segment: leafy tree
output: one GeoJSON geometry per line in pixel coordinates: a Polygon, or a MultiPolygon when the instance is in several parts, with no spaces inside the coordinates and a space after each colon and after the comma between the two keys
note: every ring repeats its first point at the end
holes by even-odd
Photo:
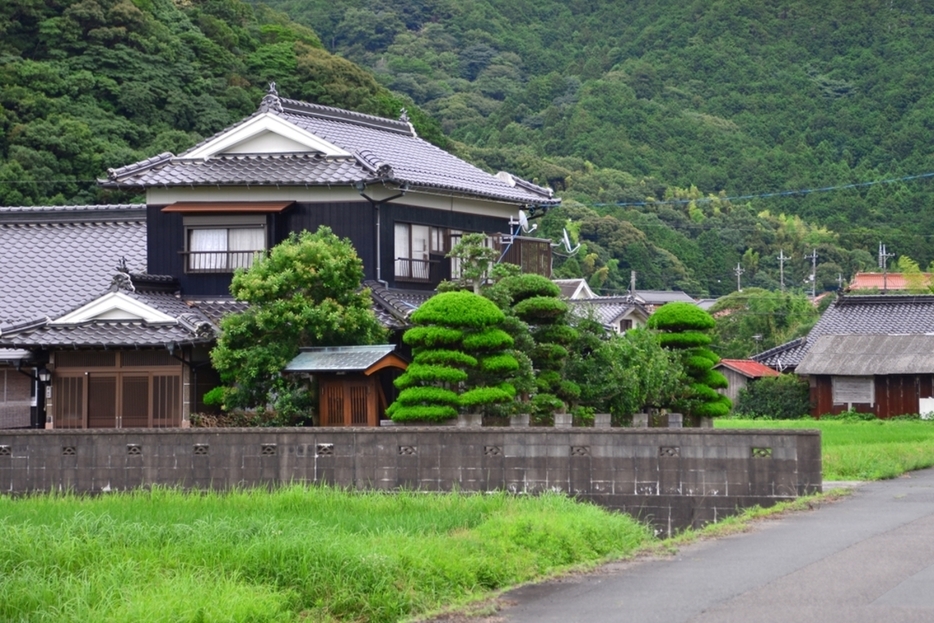
{"type": "Polygon", "coordinates": [[[679,360],[661,346],[655,334],[647,329],[635,329],[622,334],[607,334],[603,326],[591,317],[577,321],[579,337],[570,347],[571,352],[566,367],[566,376],[581,387],[580,404],[601,412],[611,412],[614,423],[622,424],[633,414],[648,406],[668,405],[680,391],[682,372],[679,360]]]}
{"type": "Polygon", "coordinates": [[[468,291],[437,293],[410,316],[414,326],[404,334],[403,341],[413,348],[413,363],[394,383],[401,391],[395,402],[386,411],[394,421],[431,420],[438,421],[455,417],[459,409],[480,412],[495,405],[509,402],[515,398],[515,387],[506,380],[515,373],[519,366],[515,358],[507,352],[514,342],[500,327],[505,315],[490,301],[468,291]]]}
{"type": "Polygon", "coordinates": [[[715,319],[713,335],[713,347],[722,357],[743,359],[806,334],[819,318],[818,311],[808,297],[800,293],[770,291],[758,288],[744,288],[743,292],[735,292],[721,298],[710,310],[715,319]]]}
{"type": "Polygon", "coordinates": [[[267,257],[259,257],[248,270],[237,270],[231,285],[231,292],[236,299],[250,304],[246,311],[227,315],[221,320],[221,334],[211,354],[212,363],[226,385],[223,402],[227,408],[274,408],[281,423],[297,420],[309,406],[309,397],[298,379],[282,375],[281,371],[303,346],[339,346],[377,343],[385,339],[384,331],[372,311],[369,293],[359,287],[364,276],[362,262],[348,239],[340,239],[326,226],[315,232],[294,233],[285,241],[271,249],[267,257]]]}
{"type": "Polygon", "coordinates": [[[648,319],[647,327],[660,331],[658,338],[661,345],[678,353],[686,376],[687,385],[682,394],[672,405],[687,414],[702,417],[715,417],[728,414],[732,404],[729,398],[716,392],[716,388],[725,388],[728,383],[726,378],[712,367],[720,360],[708,347],[712,338],[706,333],[715,327],[715,322],[711,315],[691,303],[673,302],[661,307],[648,319]]]}

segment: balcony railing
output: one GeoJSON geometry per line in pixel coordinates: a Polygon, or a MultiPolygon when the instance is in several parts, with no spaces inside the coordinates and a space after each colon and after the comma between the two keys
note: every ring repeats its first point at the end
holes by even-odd
{"type": "Polygon", "coordinates": [[[407,281],[414,282],[435,283],[440,280],[439,271],[439,262],[436,260],[427,260],[407,258],[395,258],[395,281],[407,281]]]}
{"type": "Polygon", "coordinates": [[[184,258],[186,272],[193,273],[218,273],[233,272],[238,268],[250,269],[256,258],[266,252],[262,250],[252,251],[198,251],[180,252],[184,258]]]}

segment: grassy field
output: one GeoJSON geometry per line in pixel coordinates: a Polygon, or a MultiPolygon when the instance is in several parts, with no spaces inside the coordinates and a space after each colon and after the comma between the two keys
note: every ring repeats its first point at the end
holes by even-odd
{"type": "Polygon", "coordinates": [[[291,487],[276,491],[189,494],[167,489],[91,498],[49,495],[19,498],[0,497],[0,621],[33,622],[167,622],[393,621],[446,604],[459,603],[493,589],[526,581],[561,569],[626,554],[652,540],[647,529],[626,516],[575,503],[562,496],[518,497],[509,495],[349,494],[334,489],[291,487]]]}
{"type": "Polygon", "coordinates": [[[723,419],[716,421],[716,427],[751,428],[801,428],[820,429],[822,434],[823,477],[825,481],[844,480],[869,480],[893,478],[907,471],[934,466],[934,422],[918,420],[868,421],[836,420],[784,420],[780,421],[723,419]]]}

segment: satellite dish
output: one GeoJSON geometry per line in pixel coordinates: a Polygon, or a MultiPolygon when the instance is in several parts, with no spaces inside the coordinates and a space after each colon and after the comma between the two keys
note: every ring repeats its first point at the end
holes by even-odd
{"type": "Polygon", "coordinates": [[[537,229],[537,224],[530,227],[529,224],[528,218],[524,210],[519,210],[519,223],[521,230],[525,233],[530,233],[536,229],[537,229]]]}

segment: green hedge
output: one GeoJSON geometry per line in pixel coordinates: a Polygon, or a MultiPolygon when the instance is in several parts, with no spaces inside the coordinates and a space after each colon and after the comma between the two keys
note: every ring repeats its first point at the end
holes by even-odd
{"type": "Polygon", "coordinates": [[[709,313],[701,309],[695,304],[683,302],[672,302],[664,305],[654,312],[647,322],[649,328],[665,331],[700,331],[713,329],[716,323],[709,313]]]}
{"type": "Polygon", "coordinates": [[[531,324],[535,324],[543,322],[551,322],[560,318],[568,312],[568,304],[558,298],[550,297],[540,296],[524,300],[514,305],[513,309],[517,316],[523,320],[531,324]]]}
{"type": "Polygon", "coordinates": [[[447,366],[412,363],[407,369],[404,374],[394,381],[395,386],[400,389],[404,389],[410,387],[423,384],[439,383],[456,384],[464,381],[469,377],[465,371],[447,366]]]}
{"type": "Polygon", "coordinates": [[[477,367],[478,363],[477,359],[465,353],[458,351],[438,349],[440,350],[432,350],[422,351],[416,354],[414,358],[414,363],[464,367],[471,368],[477,367]]]}
{"type": "Polygon", "coordinates": [[[662,333],[658,335],[659,343],[664,347],[674,349],[685,349],[705,346],[711,343],[711,337],[702,333],[691,331],[680,333],[662,333]]]}
{"type": "Polygon", "coordinates": [[[493,351],[511,347],[513,344],[513,338],[500,329],[487,329],[481,332],[469,335],[464,338],[462,343],[465,348],[472,351],[493,351]]]}
{"type": "Polygon", "coordinates": [[[459,345],[464,336],[464,332],[460,329],[432,326],[420,326],[408,329],[403,336],[404,343],[413,347],[420,348],[428,348],[459,345]]]}

